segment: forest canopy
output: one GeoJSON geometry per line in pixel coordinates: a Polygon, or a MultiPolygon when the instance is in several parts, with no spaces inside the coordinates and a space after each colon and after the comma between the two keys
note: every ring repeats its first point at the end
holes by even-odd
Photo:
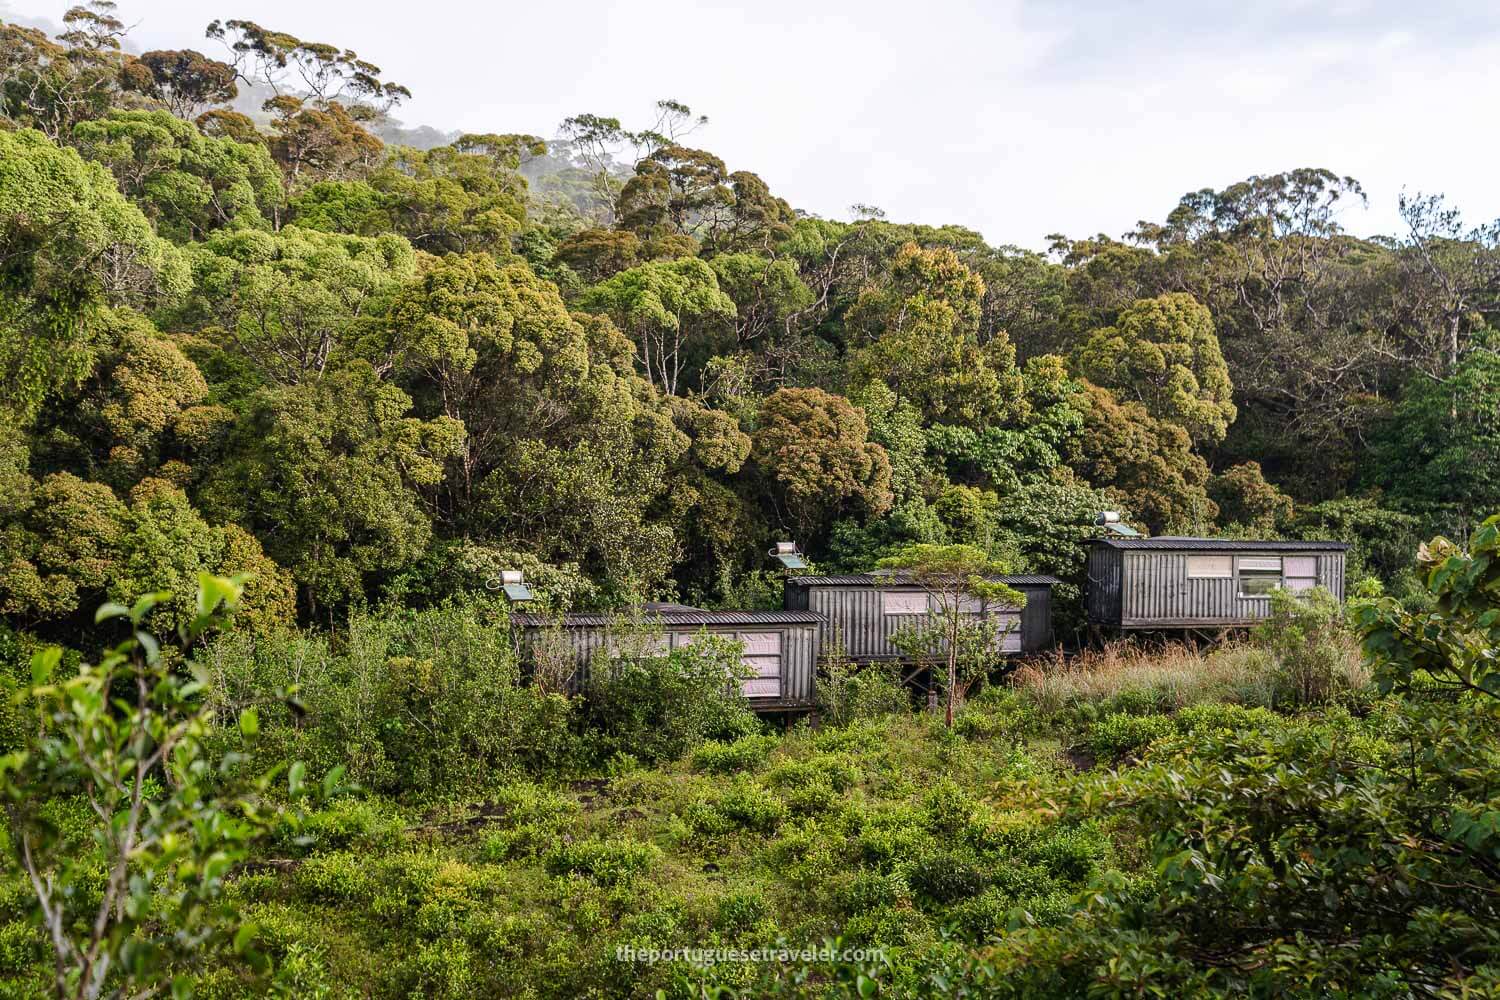
{"type": "Polygon", "coordinates": [[[1470,227],[1436,194],[1402,198],[1403,232],[1363,240],[1339,228],[1337,205],[1365,197],[1356,179],[1304,166],[1185,194],[1176,207],[1120,236],[1056,237],[1047,254],[994,243],[961,226],[896,223],[865,205],[838,221],[799,211],[754,172],[713,153],[705,116],[669,99],[636,120],[587,111],[559,123],[553,139],[496,130],[407,145],[389,115],[411,92],[357,53],[242,20],[213,21],[200,50],[129,52],[112,4],[74,8],[59,36],[6,23],[0,80],[0,606],[11,622],[42,635],[61,634],[97,603],[198,572],[260,567],[241,614],[267,623],[332,622],[353,609],[484,585],[457,565],[530,564],[564,604],[610,608],[630,599],[674,599],[711,606],[776,599],[763,585],[767,545],[792,538],[824,569],[866,570],[909,544],[966,544],[1066,580],[1061,624],[1072,620],[1090,519],[1107,507],[1148,532],[1340,538],[1356,544],[1352,567],[1402,593],[1411,541],[1434,532],[1461,538],[1500,503],[1496,227],[1470,227]]]}

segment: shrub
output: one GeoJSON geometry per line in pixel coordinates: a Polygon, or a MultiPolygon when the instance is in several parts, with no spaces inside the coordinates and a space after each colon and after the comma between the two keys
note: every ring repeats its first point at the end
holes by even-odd
{"type": "Polygon", "coordinates": [[[918,899],[929,904],[946,905],[977,895],[985,890],[989,883],[989,878],[983,866],[965,852],[941,850],[922,855],[912,864],[907,877],[908,883],[918,899]]]}
{"type": "Polygon", "coordinates": [[[764,763],[771,753],[780,743],[773,735],[743,737],[731,743],[710,742],[696,748],[692,755],[692,765],[696,771],[718,774],[726,774],[755,769],[764,763]]]}
{"type": "Polygon", "coordinates": [[[861,667],[852,663],[837,649],[826,657],[816,677],[816,698],[822,718],[833,726],[846,726],[856,722],[910,711],[910,696],[902,685],[897,668],[875,663],[861,667]]]}
{"type": "Polygon", "coordinates": [[[1190,706],[1174,716],[1174,723],[1179,732],[1186,734],[1209,732],[1228,732],[1267,728],[1275,725],[1281,720],[1275,714],[1262,707],[1249,708],[1239,705],[1220,703],[1190,706]]]}
{"type": "Polygon", "coordinates": [[[1368,676],[1361,664],[1357,648],[1337,600],[1327,590],[1316,588],[1301,595],[1282,590],[1274,591],[1271,596],[1271,614],[1254,632],[1255,641],[1274,659],[1276,707],[1298,708],[1326,703],[1365,685],[1368,676]]]}
{"type": "Polygon", "coordinates": [[[361,856],[344,851],[311,856],[303,861],[296,871],[296,883],[305,896],[313,900],[333,902],[364,899],[371,893],[372,885],[368,867],[361,856]]]}
{"type": "Polygon", "coordinates": [[[232,633],[211,644],[202,655],[209,677],[209,698],[220,729],[231,730],[240,708],[256,705],[265,748],[306,758],[315,772],[342,763],[354,783],[385,795],[419,799],[480,790],[509,775],[546,773],[573,759],[569,701],[522,685],[504,617],[482,601],[452,600],[432,609],[354,615],[345,640],[336,650],[327,638],[286,631],[255,637],[232,633]],[[304,712],[295,715],[277,695],[294,689],[304,712]]]}
{"type": "Polygon", "coordinates": [[[1134,716],[1121,713],[1113,713],[1092,726],[1089,735],[1089,747],[1097,759],[1118,762],[1130,756],[1136,756],[1150,743],[1175,731],[1173,720],[1165,716],[1134,716]]]}
{"type": "Polygon", "coordinates": [[[677,759],[705,740],[731,741],[756,732],[760,727],[735,682],[742,671],[740,644],[712,638],[670,650],[666,655],[623,656],[613,660],[601,657],[591,666],[581,717],[596,760],[604,760],[621,750],[648,764],[677,759]]]}
{"type": "Polygon", "coordinates": [[[554,876],[579,875],[598,885],[613,886],[629,883],[649,871],[661,859],[661,850],[653,844],[621,840],[606,840],[595,838],[557,846],[546,857],[546,869],[554,876]]]}

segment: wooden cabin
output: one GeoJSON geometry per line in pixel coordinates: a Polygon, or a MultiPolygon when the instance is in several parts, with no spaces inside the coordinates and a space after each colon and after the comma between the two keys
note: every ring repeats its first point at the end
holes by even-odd
{"type": "Polygon", "coordinates": [[[1258,541],[1172,537],[1104,537],[1091,544],[1087,562],[1086,608],[1090,626],[1112,629],[1174,629],[1217,628],[1249,625],[1270,615],[1270,592],[1279,587],[1296,592],[1322,586],[1340,600],[1344,598],[1347,543],[1328,541],[1258,541]]]}
{"type": "Polygon", "coordinates": [[[751,708],[758,712],[792,712],[810,710],[814,704],[814,673],[818,655],[820,618],[803,611],[710,611],[676,604],[646,603],[624,616],[599,613],[574,613],[556,617],[523,613],[512,614],[512,625],[523,647],[532,652],[545,630],[559,627],[575,667],[573,687],[581,690],[594,657],[658,653],[692,644],[702,635],[718,636],[743,643],[743,662],[755,672],[742,688],[751,708]],[[635,625],[636,619],[648,628],[635,625]]]}
{"type": "MultiPolygon", "coordinates": [[[[844,654],[857,663],[904,659],[891,640],[897,631],[932,610],[936,600],[918,585],[897,575],[875,574],[788,577],[785,582],[785,606],[789,612],[811,612],[819,622],[821,648],[827,651],[841,643],[844,654]]],[[[1029,575],[997,578],[1026,595],[1025,607],[987,607],[975,600],[968,611],[996,616],[1007,629],[1000,637],[1003,654],[1035,653],[1052,645],[1051,588],[1060,582],[1051,576],[1029,575]]]]}

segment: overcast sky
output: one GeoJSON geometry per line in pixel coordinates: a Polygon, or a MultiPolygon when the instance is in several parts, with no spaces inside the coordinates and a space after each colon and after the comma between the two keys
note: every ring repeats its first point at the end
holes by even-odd
{"type": "MultiPolygon", "coordinates": [[[[854,202],[878,205],[894,220],[970,225],[992,242],[1042,248],[1048,233],[1120,235],[1140,219],[1162,219],[1184,192],[1305,165],[1356,176],[1370,196],[1369,210],[1346,210],[1344,226],[1359,234],[1396,231],[1395,203],[1400,190],[1446,193],[1474,224],[1500,216],[1496,119],[1500,80],[1500,6],[1488,0],[1279,0],[1128,2],[1097,0],[758,1],[681,3],[652,0],[556,0],[523,4],[426,0],[397,4],[366,0],[195,0],[119,0],[139,49],[193,47],[222,58],[221,46],[202,37],[212,16],[245,18],[305,38],[353,48],[415,94],[397,113],[409,126],[552,135],[562,117],[589,110],[644,127],[657,98],[673,97],[710,116],[711,125],[692,137],[736,169],[754,170],[797,208],[840,219],[854,202]]],[[[70,0],[0,0],[0,11],[59,21],[70,0]]]]}

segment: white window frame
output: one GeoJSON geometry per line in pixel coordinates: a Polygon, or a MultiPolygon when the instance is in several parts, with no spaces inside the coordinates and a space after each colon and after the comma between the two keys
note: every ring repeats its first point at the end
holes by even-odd
{"type": "Polygon", "coordinates": [[[1247,592],[1245,585],[1247,569],[1252,574],[1249,579],[1263,581],[1271,579],[1271,572],[1275,575],[1271,590],[1284,585],[1284,562],[1282,556],[1243,556],[1236,559],[1235,568],[1236,594],[1240,599],[1261,600],[1270,598],[1269,591],[1262,593],[1247,592]]]}
{"type": "Polygon", "coordinates": [[[1208,555],[1190,555],[1186,557],[1186,574],[1188,579],[1232,579],[1235,574],[1234,559],[1233,555],[1208,555]],[[1212,569],[1205,572],[1205,563],[1212,563],[1212,569]]]}
{"type": "Polygon", "coordinates": [[[924,591],[885,590],[880,592],[881,612],[885,615],[927,615],[930,609],[928,594],[924,591]]]}

